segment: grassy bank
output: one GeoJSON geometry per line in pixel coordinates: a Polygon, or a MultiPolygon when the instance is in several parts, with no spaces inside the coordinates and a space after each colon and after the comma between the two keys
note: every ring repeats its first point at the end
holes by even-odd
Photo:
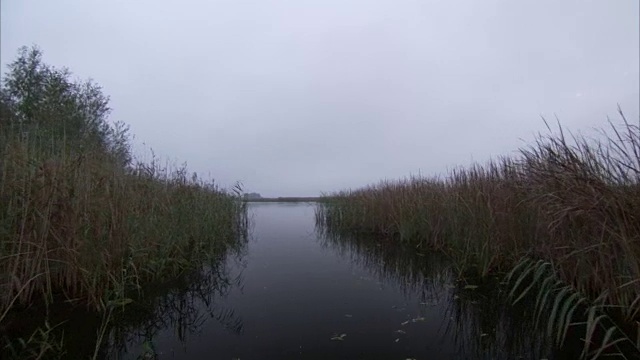
{"type": "Polygon", "coordinates": [[[23,48],[4,76],[0,97],[0,322],[0,330],[9,328],[10,312],[38,303],[67,302],[100,310],[127,303],[141,295],[140,290],[147,283],[176,276],[198,268],[236,242],[246,229],[245,206],[237,193],[225,191],[190,174],[184,168],[173,170],[159,167],[154,161],[148,165],[131,159],[126,125],[108,121],[108,99],[95,83],[71,81],[70,72],[43,64],[39,50],[23,48]]]}
{"type": "Polygon", "coordinates": [[[338,232],[381,236],[412,245],[421,250],[429,249],[443,252],[457,265],[459,276],[504,274],[510,282],[512,299],[517,302],[529,294],[539,318],[547,317],[546,327],[559,342],[581,315],[587,318],[587,329],[584,355],[594,354],[607,347],[615,347],[624,342],[639,348],[638,334],[640,302],[640,128],[626,121],[620,112],[623,124],[608,128],[591,137],[566,135],[562,130],[539,136],[536,143],[520,150],[519,156],[498,159],[486,165],[458,169],[441,178],[412,178],[329,195],[318,208],[317,219],[319,223],[338,232]],[[601,344],[589,344],[595,332],[603,332],[606,337],[601,344]]]}

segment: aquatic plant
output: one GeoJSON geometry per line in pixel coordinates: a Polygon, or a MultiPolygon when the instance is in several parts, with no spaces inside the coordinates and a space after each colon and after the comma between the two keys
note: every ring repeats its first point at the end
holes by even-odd
{"type": "Polygon", "coordinates": [[[608,127],[591,136],[567,134],[558,123],[558,130],[538,135],[534,144],[520,149],[518,156],[497,158],[487,164],[455,169],[444,177],[414,177],[397,181],[388,181],[356,190],[329,194],[319,203],[316,218],[321,225],[342,233],[382,235],[413,246],[419,251],[437,250],[451,258],[460,277],[512,273],[513,300],[520,300],[525,289],[546,289],[538,306],[562,307],[564,314],[544,312],[550,322],[549,329],[562,341],[568,325],[573,326],[581,316],[592,319],[589,328],[606,317],[617,324],[615,332],[608,324],[605,333],[606,341],[598,346],[592,344],[584,351],[583,357],[598,355],[598,351],[629,340],[639,349],[638,330],[640,298],[640,127],[629,122],[620,110],[621,124],[610,122],[608,127]],[[545,276],[519,265],[539,261],[545,262],[545,276]],[[578,299],[592,305],[568,315],[578,299]],[[558,283],[548,279],[547,274],[552,274],[558,283]]]}
{"type": "Polygon", "coordinates": [[[36,48],[22,48],[3,80],[0,96],[0,323],[5,330],[13,318],[12,311],[39,302],[45,303],[66,302],[105,311],[112,304],[124,304],[140,296],[144,283],[173,277],[203,266],[208,260],[234,244],[243,236],[247,227],[246,206],[240,199],[241,187],[228,191],[188,173],[185,167],[171,168],[160,166],[156,157],[149,163],[137,162],[130,156],[128,130],[125,125],[108,121],[108,99],[95,83],[72,81],[68,70],[54,68],[43,63],[41,52],[36,48]]]}
{"type": "MultiPolygon", "coordinates": [[[[438,324],[433,324],[433,318],[429,317],[432,325],[439,327],[438,335],[424,340],[432,344],[442,344],[452,340],[455,344],[457,357],[467,359],[512,359],[522,357],[524,353],[530,358],[575,358],[576,350],[575,344],[559,346],[545,335],[544,329],[532,326],[536,317],[528,308],[528,304],[521,301],[510,307],[513,299],[509,298],[496,277],[456,279],[453,269],[453,263],[440,253],[430,251],[422,253],[409,244],[398,245],[386,238],[340,234],[319,225],[321,244],[365,268],[372,274],[375,280],[398,284],[409,297],[419,295],[420,306],[426,310],[436,306],[442,313],[442,318],[438,324]]],[[[421,311],[413,314],[400,324],[394,334],[400,337],[415,331],[411,325],[425,321],[427,315],[421,311]]]]}

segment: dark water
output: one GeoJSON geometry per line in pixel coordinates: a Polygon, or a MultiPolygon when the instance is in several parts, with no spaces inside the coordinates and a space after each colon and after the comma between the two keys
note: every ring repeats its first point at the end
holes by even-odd
{"type": "Polygon", "coordinates": [[[501,307],[500,292],[489,284],[453,283],[452,271],[445,259],[387,246],[370,240],[342,239],[324,236],[315,230],[313,204],[264,203],[251,205],[253,224],[252,238],[242,254],[228,258],[225,265],[205,273],[199,284],[162,298],[151,316],[138,325],[110,333],[109,358],[214,359],[512,359],[571,358],[571,354],[553,354],[518,310],[501,307]]]}

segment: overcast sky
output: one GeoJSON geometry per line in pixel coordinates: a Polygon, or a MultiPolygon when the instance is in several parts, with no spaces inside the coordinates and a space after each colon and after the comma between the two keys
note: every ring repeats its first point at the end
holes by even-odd
{"type": "Polygon", "coordinates": [[[639,119],[639,0],[534,0],[530,1],[498,0],[386,0],[171,1],[153,0],[99,1],[1,0],[0,58],[3,74],[20,46],[36,44],[43,50],[45,63],[68,67],[78,78],[94,78],[111,97],[112,119],[127,122],[135,136],[135,151],[143,157],[151,147],[157,155],[174,163],[187,162],[189,168],[226,186],[242,180],[246,191],[258,191],[264,196],[312,195],[417,174],[438,175],[450,168],[513,152],[545,127],[539,116],[558,117],[568,129],[585,131],[604,124],[608,115],[615,119],[618,102],[632,121],[639,119]]]}

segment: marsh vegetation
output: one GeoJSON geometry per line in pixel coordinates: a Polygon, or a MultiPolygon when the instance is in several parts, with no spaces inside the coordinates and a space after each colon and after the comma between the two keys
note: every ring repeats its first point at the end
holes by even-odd
{"type": "MultiPolygon", "coordinates": [[[[376,278],[399,284],[404,292],[419,294],[420,305],[427,308],[441,306],[443,320],[439,325],[443,343],[450,337],[456,352],[456,358],[473,359],[515,359],[520,358],[543,359],[566,359],[579,357],[581,349],[575,336],[561,346],[548,338],[543,330],[532,326],[537,319],[529,309],[530,304],[520,303],[513,305],[497,277],[487,277],[469,276],[463,279],[458,276],[455,263],[442,253],[430,251],[420,252],[409,244],[397,244],[383,237],[373,237],[369,235],[345,235],[320,226],[319,230],[322,234],[322,243],[349,257],[351,261],[369,269],[376,278]]],[[[423,320],[425,313],[408,318],[401,335],[405,335],[412,330],[410,325],[423,320]]]]}
{"type": "MultiPolygon", "coordinates": [[[[148,164],[132,159],[127,125],[108,121],[108,98],[94,81],[74,81],[69,70],[51,67],[43,62],[41,52],[36,48],[22,48],[3,78],[0,96],[0,319],[4,353],[22,358],[27,356],[37,358],[61,351],[65,341],[47,337],[57,325],[46,321],[48,317],[43,315],[40,328],[19,339],[9,339],[20,317],[34,308],[48,308],[61,304],[80,307],[107,315],[142,297],[147,284],[179,277],[200,269],[238,243],[246,232],[246,207],[239,199],[240,189],[230,192],[200,179],[183,168],[172,169],[159,166],[156,158],[148,164]]],[[[96,349],[104,339],[98,335],[96,349]]]]}
{"type": "Polygon", "coordinates": [[[313,198],[243,199],[240,186],[228,191],[187,172],[185,167],[162,168],[157,159],[144,163],[132,158],[127,125],[109,122],[108,99],[94,82],[72,80],[70,71],[47,66],[38,48],[23,48],[3,79],[0,94],[0,317],[1,355],[22,358],[76,357],[85,358],[118,357],[122,354],[154,357],[162,344],[158,334],[172,327],[181,346],[195,344],[187,338],[207,326],[215,329],[217,353],[232,357],[276,356],[354,357],[366,352],[373,357],[428,355],[471,358],[597,358],[603,355],[631,358],[639,355],[640,339],[640,128],[623,117],[593,135],[569,135],[559,126],[513,157],[500,158],[487,164],[455,169],[444,177],[416,177],[313,198]],[[249,228],[248,206],[260,215],[252,261],[239,267],[249,277],[245,285],[236,284],[224,265],[230,256],[245,252],[249,228]],[[246,337],[242,338],[245,326],[235,307],[249,317],[246,337]]]}
{"type": "Polygon", "coordinates": [[[418,252],[436,251],[451,259],[458,279],[499,277],[504,284],[512,304],[527,302],[535,314],[536,324],[561,345],[569,332],[585,340],[581,357],[596,358],[605,352],[623,357],[637,356],[640,342],[640,130],[637,124],[629,122],[620,110],[620,118],[591,136],[570,134],[560,127],[538,136],[534,145],[522,148],[517,156],[499,158],[487,164],[455,169],[444,177],[414,177],[404,180],[385,182],[359,189],[330,194],[320,203],[316,216],[318,223],[333,233],[384,238],[393,243],[409,244],[418,252]]]}

